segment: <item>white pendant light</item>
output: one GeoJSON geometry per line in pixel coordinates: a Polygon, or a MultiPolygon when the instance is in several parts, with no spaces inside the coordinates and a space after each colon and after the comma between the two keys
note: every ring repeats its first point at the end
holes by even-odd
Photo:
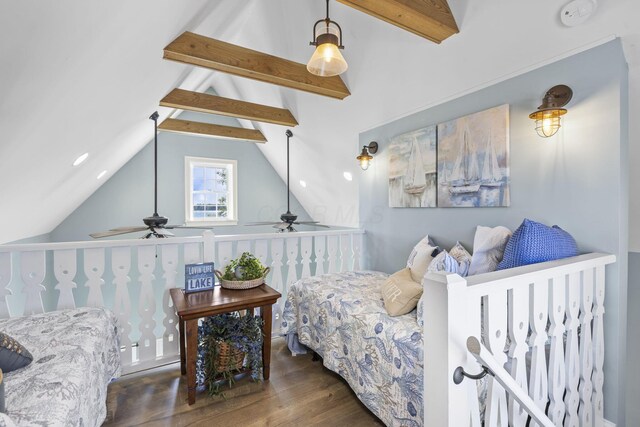
{"type": "Polygon", "coordinates": [[[348,68],[348,64],[339,50],[344,48],[342,41],[342,31],[340,25],[329,19],[329,0],[326,0],[326,18],[317,21],[314,26],[314,40],[309,44],[317,47],[307,65],[307,70],[311,73],[323,77],[329,77],[338,75],[344,73],[348,68]]]}

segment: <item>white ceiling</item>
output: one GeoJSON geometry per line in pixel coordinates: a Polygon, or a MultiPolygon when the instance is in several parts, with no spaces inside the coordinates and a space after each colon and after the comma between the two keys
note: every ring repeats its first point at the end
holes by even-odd
{"type": "MultiPolygon", "coordinates": [[[[176,86],[199,91],[212,86],[218,94],[291,109],[301,125],[293,129],[292,172],[293,193],[315,219],[334,225],[356,226],[358,221],[357,180],[361,172],[356,165],[359,132],[517,74],[618,36],[622,37],[632,69],[632,91],[640,87],[638,44],[640,40],[640,3],[636,0],[600,0],[597,14],[583,26],[568,29],[560,24],[559,12],[566,1],[449,0],[461,32],[438,45],[332,1],[332,16],[344,29],[345,56],[351,68],[343,77],[353,94],[343,102],[162,60],[162,48],[183,31],[188,30],[305,63],[312,52],[309,42],[313,23],[324,15],[323,0],[230,0],[134,1],[60,0],[53,2],[0,1],[0,183],[0,243],[48,233],[150,140],[148,117],[162,97],[176,86]],[[80,167],[71,167],[74,158],[87,151],[91,157],[80,167]],[[343,171],[353,172],[354,182],[345,181],[343,171]],[[107,168],[107,176],[98,182],[97,174],[107,168]],[[300,179],[308,183],[305,189],[296,184],[300,179]]],[[[270,141],[260,148],[281,175],[285,176],[284,127],[244,122],[245,126],[259,127],[270,141]]],[[[161,119],[173,112],[160,108],[161,119]]]]}

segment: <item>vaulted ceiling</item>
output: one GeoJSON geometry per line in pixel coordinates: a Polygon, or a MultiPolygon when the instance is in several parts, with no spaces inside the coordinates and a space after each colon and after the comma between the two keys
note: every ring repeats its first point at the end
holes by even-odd
{"type": "MultiPolygon", "coordinates": [[[[353,226],[358,224],[358,176],[362,173],[355,164],[359,132],[479,88],[618,36],[622,37],[631,67],[632,104],[640,84],[638,49],[640,6],[636,0],[600,0],[597,13],[583,26],[568,28],[560,24],[559,13],[565,1],[448,0],[461,32],[438,45],[334,1],[331,16],[342,25],[349,70],[343,77],[352,95],[341,101],[164,60],[161,50],[184,31],[190,31],[303,63],[311,56],[311,25],[325,14],[323,0],[232,0],[134,1],[61,0],[53,2],[0,1],[0,243],[49,232],[150,140],[149,114],[157,108],[163,119],[174,113],[171,108],[157,107],[160,100],[175,87],[203,91],[212,86],[219,95],[291,110],[300,125],[294,128],[291,174],[294,194],[314,218],[329,224],[353,226]],[[90,158],[79,167],[71,167],[74,158],[87,151],[90,158]],[[343,176],[344,171],[352,172],[354,180],[348,183],[343,176]],[[100,181],[95,177],[103,170],[109,171],[100,181]],[[306,189],[295,184],[301,179],[307,182],[306,189]]],[[[244,127],[260,130],[269,141],[259,147],[281,176],[285,176],[284,127],[242,120],[244,127]]],[[[532,93],[534,101],[542,94],[532,93]]]]}

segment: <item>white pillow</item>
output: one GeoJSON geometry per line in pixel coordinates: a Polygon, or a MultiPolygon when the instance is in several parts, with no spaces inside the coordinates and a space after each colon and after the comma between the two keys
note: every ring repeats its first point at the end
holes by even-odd
{"type": "Polygon", "coordinates": [[[458,274],[463,277],[466,277],[469,273],[472,257],[470,253],[459,243],[461,242],[457,242],[448,253],[454,258],[455,258],[459,265],[458,268],[458,274]]]}
{"type": "Polygon", "coordinates": [[[433,272],[445,272],[457,274],[463,277],[467,277],[471,260],[471,256],[459,242],[448,252],[445,250],[441,251],[432,261],[428,267],[428,271],[433,272]]]}
{"type": "Polygon", "coordinates": [[[508,228],[502,226],[492,227],[478,226],[474,238],[473,254],[469,271],[469,275],[475,275],[495,271],[503,256],[506,245],[512,233],[508,228]]]}
{"type": "Polygon", "coordinates": [[[407,266],[410,270],[411,276],[414,281],[418,283],[422,283],[422,280],[433,258],[432,253],[437,247],[429,236],[427,235],[419,242],[414,247],[407,261],[407,266]]]}

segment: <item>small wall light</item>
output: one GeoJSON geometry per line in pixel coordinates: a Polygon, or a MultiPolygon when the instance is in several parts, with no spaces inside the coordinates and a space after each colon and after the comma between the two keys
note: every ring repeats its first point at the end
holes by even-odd
{"type": "Polygon", "coordinates": [[[573,92],[571,88],[565,85],[557,85],[548,90],[545,95],[542,103],[538,108],[538,110],[530,114],[529,118],[535,120],[536,125],[535,129],[539,136],[546,138],[554,135],[558,131],[561,126],[561,117],[567,113],[567,110],[562,107],[569,103],[572,98],[573,92]]]}
{"type": "Polygon", "coordinates": [[[368,145],[364,145],[361,154],[357,156],[357,160],[359,161],[361,169],[366,170],[370,167],[370,163],[373,158],[372,154],[377,153],[378,149],[378,142],[373,141],[368,145]]]}

